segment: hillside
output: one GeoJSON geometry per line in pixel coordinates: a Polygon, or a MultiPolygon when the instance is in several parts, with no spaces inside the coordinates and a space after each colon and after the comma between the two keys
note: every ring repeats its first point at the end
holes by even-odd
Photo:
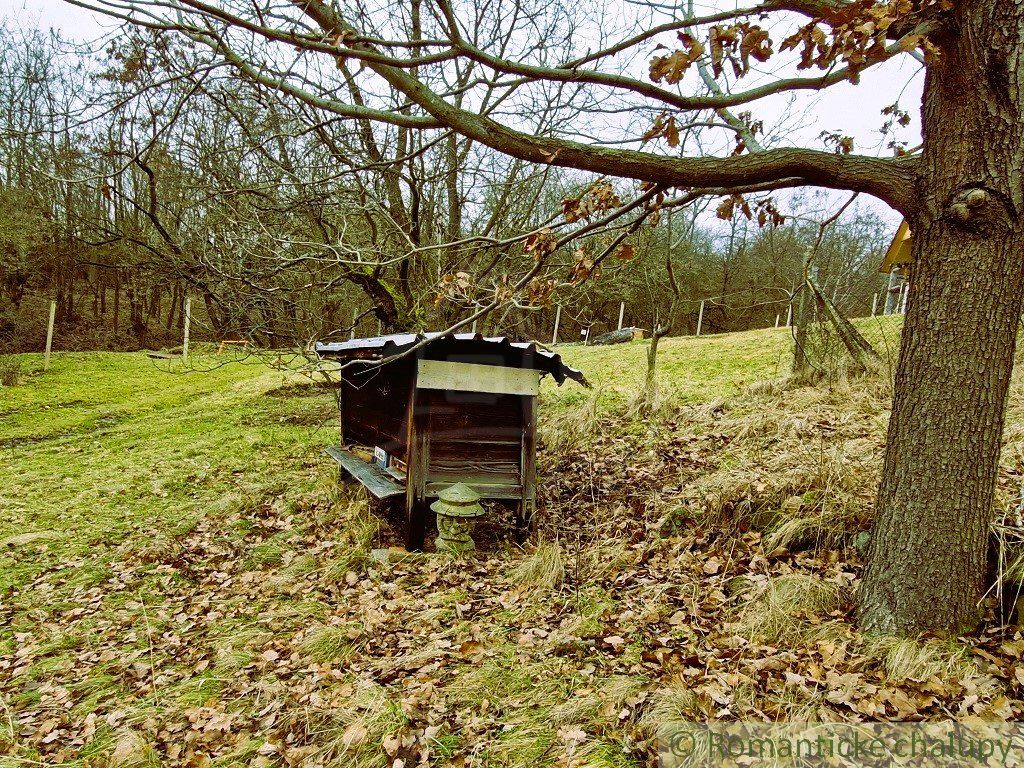
{"type": "MultiPolygon", "coordinates": [[[[664,341],[660,365],[661,395],[653,415],[638,417],[632,403],[644,373],[647,342],[604,348],[562,347],[560,352],[595,384],[594,390],[545,383],[541,401],[541,516],[538,540],[521,550],[492,522],[469,562],[420,556],[382,563],[370,551],[397,541],[397,531],[355,491],[336,485],[336,468],[321,449],[336,437],[331,391],[255,360],[229,364],[209,352],[197,360],[203,374],[138,354],[60,353],[44,376],[39,356],[22,356],[27,375],[19,386],[0,389],[0,693],[0,764],[316,766],[448,765],[469,766],[642,766],[655,759],[660,733],[694,720],[743,718],[835,721],[960,716],[1018,720],[1024,712],[1018,668],[1024,637],[992,615],[983,635],[954,643],[861,637],[848,615],[861,566],[856,545],[869,524],[891,389],[887,374],[809,387],[786,384],[790,337],[784,329],[664,341]]],[[[1012,511],[1019,493],[1024,401],[1018,380],[1013,393],[999,504],[1012,511]]],[[[899,328],[889,319],[862,326],[881,351],[894,348],[899,328]]]]}

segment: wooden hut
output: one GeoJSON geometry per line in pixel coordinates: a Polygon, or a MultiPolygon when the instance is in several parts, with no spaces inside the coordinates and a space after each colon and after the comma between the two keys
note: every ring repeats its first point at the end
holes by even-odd
{"type": "Polygon", "coordinates": [[[536,406],[541,376],[550,374],[560,386],[568,377],[586,385],[583,374],[563,364],[560,356],[530,343],[514,343],[503,337],[484,337],[478,334],[400,334],[315,345],[320,356],[340,362],[339,406],[342,441],[327,451],[341,466],[341,474],[362,483],[376,499],[405,495],[408,549],[422,549],[431,498],[454,483],[466,483],[482,497],[517,502],[517,531],[521,535],[531,527],[536,497],[536,406]]]}

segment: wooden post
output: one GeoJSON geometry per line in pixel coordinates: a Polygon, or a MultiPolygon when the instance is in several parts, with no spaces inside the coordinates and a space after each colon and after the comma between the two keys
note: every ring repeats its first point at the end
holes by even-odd
{"type": "Polygon", "coordinates": [[[56,301],[51,301],[48,322],[45,350],[44,371],[48,370],[50,361],[53,334],[56,309],[57,305],[56,301]]]}
{"type": "Polygon", "coordinates": [[[191,315],[191,298],[185,298],[184,307],[183,345],[182,350],[182,358],[186,363],[188,358],[189,338],[191,315]]]}
{"type": "Polygon", "coordinates": [[[354,339],[356,334],[355,328],[357,320],[358,314],[358,310],[355,308],[353,308],[351,329],[350,330],[350,340],[354,339]]]}
{"type": "Polygon", "coordinates": [[[910,284],[908,279],[904,284],[902,294],[900,307],[899,314],[905,314],[908,300],[910,284]]]}
{"type": "Polygon", "coordinates": [[[779,328],[781,321],[781,313],[779,313],[776,318],[775,325],[775,329],[779,328]]]}
{"type": "Polygon", "coordinates": [[[382,332],[382,323],[378,318],[378,323],[377,336],[381,336],[382,332]]]}
{"type": "Polygon", "coordinates": [[[517,537],[520,543],[527,538],[533,527],[536,502],[536,460],[537,446],[536,439],[537,421],[536,396],[523,396],[523,433],[521,449],[521,477],[522,495],[517,522],[517,537]]]}
{"type": "Polygon", "coordinates": [[[624,319],[624,315],[625,303],[620,301],[620,312],[619,314],[617,330],[621,330],[623,326],[624,319]]]}
{"type": "Polygon", "coordinates": [[[474,334],[478,333],[477,332],[478,322],[475,318],[474,320],[471,327],[471,332],[474,334]]]}
{"type": "Polygon", "coordinates": [[[878,293],[876,292],[873,296],[872,302],[871,315],[873,318],[876,314],[877,308],[878,293]]]}
{"type": "Polygon", "coordinates": [[[786,325],[787,328],[792,326],[792,313],[793,315],[792,299],[788,305],[786,325]]]}
{"type": "Polygon", "coordinates": [[[890,273],[888,288],[886,292],[886,299],[883,311],[883,315],[890,315],[897,311],[899,303],[899,295],[901,290],[898,284],[899,280],[898,269],[893,269],[890,273]]]}
{"type": "Polygon", "coordinates": [[[700,337],[702,330],[702,325],[704,313],[705,306],[705,302],[703,299],[700,304],[699,314],[698,319],[696,330],[696,336],[700,337]]]}
{"type": "Polygon", "coordinates": [[[561,306],[559,303],[556,307],[556,313],[551,345],[553,346],[557,344],[561,310],[561,306]]]}

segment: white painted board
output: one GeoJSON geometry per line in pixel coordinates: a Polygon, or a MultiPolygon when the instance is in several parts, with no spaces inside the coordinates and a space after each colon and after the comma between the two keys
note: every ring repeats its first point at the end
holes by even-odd
{"type": "Polygon", "coordinates": [[[430,360],[418,360],[417,387],[423,389],[447,390],[535,396],[539,393],[540,381],[540,372],[536,370],[477,364],[430,360]]]}

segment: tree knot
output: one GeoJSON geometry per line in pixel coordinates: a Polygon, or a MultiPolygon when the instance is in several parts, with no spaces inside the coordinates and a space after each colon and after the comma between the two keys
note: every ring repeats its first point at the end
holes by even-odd
{"type": "Polygon", "coordinates": [[[979,185],[969,185],[961,188],[952,194],[945,206],[946,217],[958,228],[981,234],[1009,228],[1013,215],[1012,204],[1004,195],[996,190],[979,185]]]}

